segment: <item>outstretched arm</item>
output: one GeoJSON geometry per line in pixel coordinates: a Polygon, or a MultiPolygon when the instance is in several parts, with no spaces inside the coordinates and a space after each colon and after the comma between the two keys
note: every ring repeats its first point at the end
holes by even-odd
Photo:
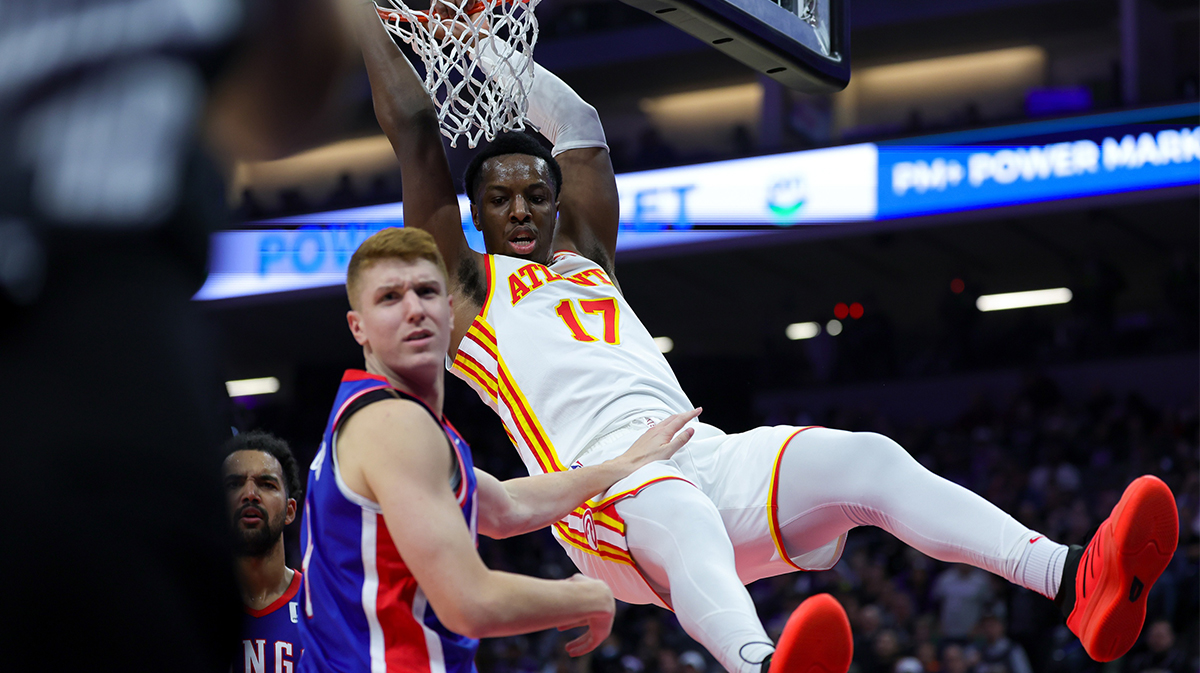
{"type": "Polygon", "coordinates": [[[472,638],[507,636],[557,627],[589,626],[588,631],[567,646],[568,653],[577,656],[596,647],[609,634],[615,606],[611,592],[603,583],[579,576],[566,580],[545,580],[488,569],[481,560],[450,485],[452,450],[444,433],[424,409],[410,401],[394,400],[373,403],[352,416],[340,431],[336,448],[340,471],[348,488],[380,505],[389,536],[446,628],[472,638]]]}
{"type": "Polygon", "coordinates": [[[691,438],[694,430],[682,427],[698,416],[702,410],[695,410],[671,416],[646,432],[622,455],[600,464],[566,471],[508,480],[503,482],[486,473],[476,470],[480,500],[478,526],[480,534],[499,539],[538,530],[560,520],[589,498],[601,493],[639,468],[652,462],[669,458],[691,438]]]}
{"type": "Polygon", "coordinates": [[[350,14],[368,72],[376,117],[393,148],[401,167],[405,225],[421,228],[432,234],[445,261],[449,275],[451,293],[456,296],[456,333],[451,342],[451,351],[455,351],[458,343],[483,303],[483,287],[480,272],[480,255],[469,248],[463,232],[457,196],[442,143],[434,104],[412,66],[394,43],[380,21],[374,3],[357,0],[346,0],[346,10],[350,14]]]}
{"type": "MultiPolygon", "coordinates": [[[[563,184],[558,200],[559,214],[554,249],[572,248],[599,264],[614,279],[615,254],[619,220],[619,203],[616,182],[602,125],[595,109],[552,72],[535,63],[533,81],[528,100],[527,117],[554,146],[552,151],[562,169],[563,184]]],[[[484,68],[488,68],[488,56],[484,55],[484,68]]]]}

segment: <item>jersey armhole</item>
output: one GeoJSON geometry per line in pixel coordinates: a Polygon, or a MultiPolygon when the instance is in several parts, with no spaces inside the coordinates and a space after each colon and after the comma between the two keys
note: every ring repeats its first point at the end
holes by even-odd
{"type": "MultiPolygon", "coordinates": [[[[352,415],[373,403],[390,399],[414,401],[419,404],[423,409],[427,411],[441,430],[451,454],[452,462],[452,472],[450,476],[450,483],[451,489],[457,496],[464,479],[462,460],[455,448],[452,438],[447,434],[442,424],[431,409],[419,399],[397,390],[384,387],[362,393],[345,407],[337,419],[331,433],[333,440],[331,451],[339,484],[341,484],[340,471],[337,467],[336,458],[336,441],[341,428],[352,415]]],[[[377,503],[372,504],[378,508],[377,503]]]]}

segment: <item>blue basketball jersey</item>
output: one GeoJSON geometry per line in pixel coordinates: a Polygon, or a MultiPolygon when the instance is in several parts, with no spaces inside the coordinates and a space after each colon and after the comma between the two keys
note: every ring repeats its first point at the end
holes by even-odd
{"type": "Polygon", "coordinates": [[[232,673],[293,673],[302,653],[299,626],[300,611],[299,594],[302,583],[302,572],[296,570],[286,591],[278,599],[262,610],[255,610],[245,606],[243,619],[241,647],[235,656],[232,666],[232,673]]]}
{"type": "Polygon", "coordinates": [[[451,485],[473,538],[476,531],[476,481],[470,449],[447,420],[439,419],[421,401],[391,387],[385,378],[354,369],[344,374],[318,453],[310,467],[301,540],[305,578],[300,623],[306,653],[300,664],[302,671],[472,673],[478,641],[451,632],[442,625],[392,541],[379,505],[349,489],[340,477],[336,453],[337,431],[349,416],[362,407],[380,399],[399,398],[420,402],[444,430],[457,457],[458,476],[451,485]]]}

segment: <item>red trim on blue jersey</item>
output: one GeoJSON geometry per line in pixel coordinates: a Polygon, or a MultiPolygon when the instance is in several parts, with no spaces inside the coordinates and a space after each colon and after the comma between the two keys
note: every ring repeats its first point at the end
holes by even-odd
{"type": "Polygon", "coordinates": [[[442,422],[451,429],[454,433],[456,435],[461,439],[462,439],[461,433],[457,429],[447,418],[443,418],[442,422]]]}
{"type": "Polygon", "coordinates": [[[254,609],[244,605],[244,609],[247,614],[256,618],[260,618],[272,613],[285,605],[295,597],[299,590],[302,578],[302,574],[300,570],[293,569],[294,573],[292,579],[284,593],[280,597],[263,609],[254,609]]]}
{"type": "MultiPolygon", "coordinates": [[[[342,416],[352,403],[360,397],[370,392],[389,387],[385,381],[384,385],[369,388],[365,388],[348,397],[338,409],[334,417],[333,428],[339,428],[342,416]]],[[[356,379],[359,380],[367,380],[365,379],[356,379]]]]}
{"type": "Polygon", "coordinates": [[[368,392],[372,392],[381,388],[390,388],[407,395],[403,399],[417,402],[423,407],[441,424],[446,420],[434,412],[430,406],[421,399],[402,390],[393,387],[386,378],[360,370],[349,369],[344,373],[343,382],[352,381],[376,380],[385,385],[362,389],[346,399],[338,410],[334,418],[334,427],[338,427],[342,415],[352,402],[368,392]]]}
{"type": "Polygon", "coordinates": [[[352,369],[347,369],[344,374],[342,380],[344,382],[356,381],[372,379],[387,383],[386,377],[370,373],[362,370],[352,369]]]}
{"type": "Polygon", "coordinates": [[[384,656],[388,671],[430,671],[430,654],[423,625],[416,618],[413,612],[413,606],[418,585],[392,540],[382,515],[378,515],[377,523],[376,568],[379,581],[376,597],[376,614],[383,634],[384,656]]]}

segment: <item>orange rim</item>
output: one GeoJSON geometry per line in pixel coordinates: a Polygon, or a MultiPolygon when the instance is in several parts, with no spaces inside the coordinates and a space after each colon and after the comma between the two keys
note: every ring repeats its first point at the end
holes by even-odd
{"type": "MultiPolygon", "coordinates": [[[[376,10],[382,20],[389,20],[394,16],[397,21],[408,23],[408,21],[398,10],[392,9],[384,9],[377,6],[376,10]]],[[[481,0],[475,0],[465,6],[465,12],[469,15],[475,15],[487,8],[487,3],[481,0]]],[[[417,16],[419,22],[424,23],[429,22],[429,11],[413,11],[417,16]]],[[[515,2],[528,3],[530,0],[500,0],[504,4],[512,4],[515,2]]]]}

